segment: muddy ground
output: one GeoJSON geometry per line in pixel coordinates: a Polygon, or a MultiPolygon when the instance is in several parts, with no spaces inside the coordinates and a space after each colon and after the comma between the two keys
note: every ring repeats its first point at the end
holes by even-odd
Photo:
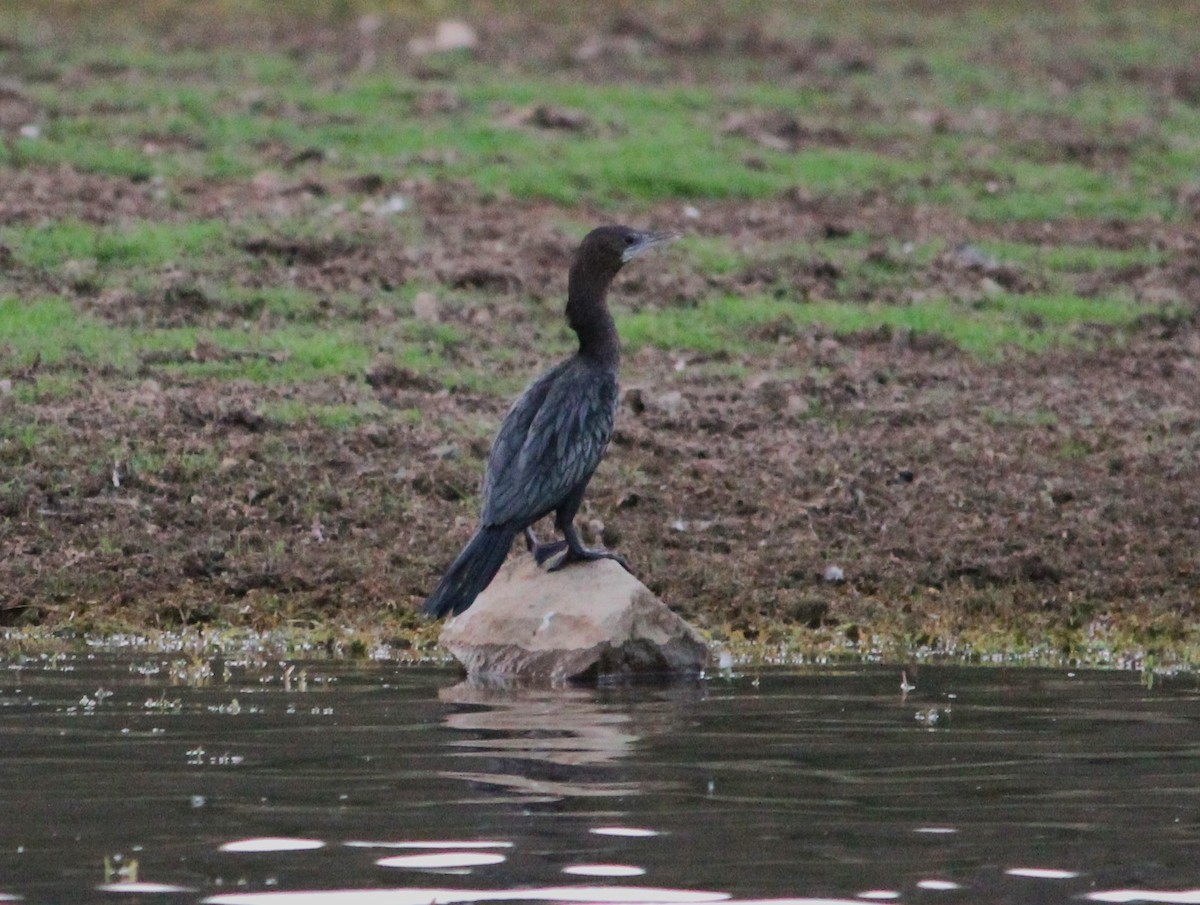
{"type": "MultiPolygon", "coordinates": [[[[1041,354],[982,361],[935,337],[884,330],[841,336],[785,321],[762,328],[771,352],[754,358],[641,349],[626,358],[616,435],[580,515],[588,536],[623,552],[653,591],[713,636],[797,647],[882,646],[903,656],[922,649],[1049,650],[1103,659],[1105,651],[1171,650],[1194,643],[1200,593],[1200,277],[1196,224],[1082,219],[1054,223],[1052,240],[1117,249],[1150,242],[1169,252],[1162,265],[1080,275],[1148,296],[1169,293],[1191,301],[1170,316],[1150,315],[1130,329],[1092,328],[1094,342],[1041,354]]],[[[68,631],[180,627],[381,626],[402,644],[421,623],[416,609],[473,528],[483,456],[509,398],[460,388],[395,364],[385,350],[370,368],[339,380],[283,386],[189,376],[169,354],[145,355],[130,372],[110,372],[83,362],[5,368],[0,419],[54,428],[54,444],[4,447],[0,485],[0,624],[68,631]],[[341,427],[271,418],[276,402],[357,403],[374,399],[391,411],[421,414],[341,427]],[[56,400],[22,403],[13,390],[57,375],[71,374],[74,384],[56,400]],[[165,466],[138,470],[148,456],[165,466]]],[[[518,381],[553,361],[521,324],[554,330],[572,240],[555,222],[607,219],[606,212],[484,196],[469,185],[387,178],[369,192],[412,197],[419,246],[382,220],[355,221],[353,241],[274,242],[268,235],[248,249],[259,260],[253,280],[360,294],[358,310],[331,309],[325,317],[385,321],[395,313],[370,303],[373,289],[414,281],[465,294],[470,304],[434,306],[420,316],[455,324],[473,338],[453,350],[454,365],[518,381]],[[497,323],[516,326],[508,355],[493,357],[497,323]]],[[[866,233],[885,251],[911,241],[1046,240],[1045,224],[972,223],[954,213],[877,195],[829,200],[799,192],[771,200],[705,202],[689,220],[675,201],[636,211],[639,220],[751,247],[755,241],[866,233]]],[[[25,168],[0,178],[0,217],[7,224],[69,217],[92,223],[201,217],[252,221],[258,209],[329,204],[365,188],[285,176],[280,184],[190,181],[168,207],[150,185],[66,169],[25,168]]],[[[711,293],[785,286],[796,300],[837,297],[837,273],[810,258],[766,261],[735,274],[707,275],[667,252],[650,266],[629,268],[614,290],[614,306],[691,306],[711,293]]],[[[231,326],[253,316],[187,293],[157,292],[101,292],[8,263],[6,281],[22,293],[62,295],[87,314],[113,324],[231,326]]],[[[986,264],[949,254],[911,269],[908,292],[979,296],[983,280],[1036,281],[1036,274],[990,272],[986,264]]],[[[595,36],[601,51],[573,63],[591,74],[635,26],[627,23],[595,36]]],[[[234,355],[198,342],[187,360],[234,355]]],[[[711,45],[714,56],[757,47],[749,38],[734,47],[711,45]]]]}

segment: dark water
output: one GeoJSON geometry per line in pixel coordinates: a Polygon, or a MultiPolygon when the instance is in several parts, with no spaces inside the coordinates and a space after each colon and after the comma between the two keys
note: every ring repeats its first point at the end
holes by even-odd
{"type": "Polygon", "coordinates": [[[1200,687],[1195,676],[1164,679],[1147,689],[1137,674],[923,667],[904,696],[899,669],[870,667],[757,672],[674,686],[508,694],[457,686],[452,672],[367,663],[200,660],[185,657],[97,655],[35,660],[0,658],[0,894],[33,903],[110,901],[421,904],[495,900],[582,902],[687,902],[774,899],[960,903],[991,902],[1142,901],[1200,903],[1200,687]]]}

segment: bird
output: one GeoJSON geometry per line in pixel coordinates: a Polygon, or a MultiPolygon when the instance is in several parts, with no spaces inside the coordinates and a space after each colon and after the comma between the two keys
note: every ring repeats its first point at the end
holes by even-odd
{"type": "Polygon", "coordinates": [[[617,553],[584,547],[574,523],[586,489],[610,442],[618,403],[619,336],[606,302],[609,285],[623,266],[656,246],[678,237],[677,233],[644,231],[618,225],[603,225],[587,233],[576,251],[569,269],[566,320],[579,339],[576,353],[535,378],[511,406],[492,443],[484,473],[480,519],[475,532],[423,604],[424,613],[433,618],[464,613],[497,574],[516,538],[521,534],[539,566],[554,560],[548,568],[551,572],[581,561],[613,559],[629,570],[629,563],[617,553]],[[540,543],[531,526],[552,512],[563,541],[540,543]]]}

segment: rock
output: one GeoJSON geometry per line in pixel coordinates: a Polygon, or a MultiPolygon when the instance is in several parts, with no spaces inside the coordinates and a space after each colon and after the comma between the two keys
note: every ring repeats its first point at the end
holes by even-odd
{"type": "Polygon", "coordinates": [[[415,38],[409,42],[409,51],[417,57],[437,53],[474,50],[479,42],[477,33],[473,27],[465,22],[454,20],[444,20],[438,23],[432,36],[415,38]]]}
{"type": "Polygon", "coordinates": [[[440,321],[440,312],[437,297],[430,291],[421,291],[416,294],[413,300],[413,316],[421,322],[435,324],[440,321]]]}
{"type": "Polygon", "coordinates": [[[655,597],[642,583],[611,559],[577,564],[556,572],[543,571],[526,555],[512,558],[466,613],[448,620],[438,640],[463,665],[471,678],[520,680],[558,684],[572,680],[590,680],[604,675],[646,673],[696,673],[705,665],[708,650],[698,632],[655,597]]]}

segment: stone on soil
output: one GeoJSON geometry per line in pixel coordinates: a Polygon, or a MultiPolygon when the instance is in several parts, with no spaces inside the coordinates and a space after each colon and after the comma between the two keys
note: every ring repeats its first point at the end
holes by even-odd
{"type": "Polygon", "coordinates": [[[696,673],[705,665],[708,650],[698,632],[661,602],[642,583],[611,559],[575,564],[556,572],[547,572],[526,556],[512,558],[466,612],[447,621],[439,639],[473,678],[504,679],[555,683],[610,675],[696,673]]]}

